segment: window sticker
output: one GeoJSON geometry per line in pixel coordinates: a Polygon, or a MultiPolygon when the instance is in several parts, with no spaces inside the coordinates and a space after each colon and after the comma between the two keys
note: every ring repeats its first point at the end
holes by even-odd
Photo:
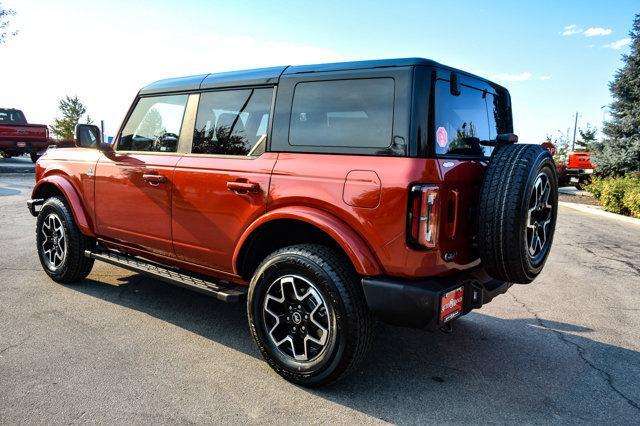
{"type": "Polygon", "coordinates": [[[436,135],[436,139],[439,146],[443,148],[447,146],[448,142],[448,135],[446,129],[443,127],[439,127],[437,130],[436,135]]]}

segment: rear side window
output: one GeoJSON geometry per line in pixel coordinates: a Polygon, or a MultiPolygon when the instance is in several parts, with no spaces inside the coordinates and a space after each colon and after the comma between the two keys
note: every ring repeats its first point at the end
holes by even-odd
{"type": "Polygon", "coordinates": [[[375,148],[386,148],[390,146],[392,139],[394,104],[394,80],[390,78],[375,78],[373,79],[363,79],[302,82],[296,85],[294,92],[290,123],[289,144],[296,146],[375,148]]]}
{"type": "Polygon", "coordinates": [[[481,144],[496,138],[496,119],[493,113],[494,96],[487,92],[462,85],[460,95],[455,96],[450,93],[450,82],[438,79],[435,86],[436,106],[435,116],[436,142],[436,154],[443,155],[490,156],[494,147],[481,144]]]}
{"type": "Polygon", "coordinates": [[[249,156],[258,156],[265,151],[271,105],[273,93],[273,88],[231,90],[201,93],[200,98],[192,148],[192,153],[205,154],[249,156]]]}
{"type": "Polygon", "coordinates": [[[168,96],[146,97],[140,99],[126,123],[118,144],[118,150],[135,151],[162,152],[176,152],[186,104],[188,95],[170,95],[168,96]]]}

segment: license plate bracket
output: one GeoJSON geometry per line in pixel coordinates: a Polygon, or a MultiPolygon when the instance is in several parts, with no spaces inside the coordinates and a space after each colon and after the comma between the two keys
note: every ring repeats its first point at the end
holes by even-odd
{"type": "Polygon", "coordinates": [[[440,300],[440,322],[445,323],[454,319],[461,315],[463,311],[464,301],[464,286],[460,286],[441,295],[440,300]]]}

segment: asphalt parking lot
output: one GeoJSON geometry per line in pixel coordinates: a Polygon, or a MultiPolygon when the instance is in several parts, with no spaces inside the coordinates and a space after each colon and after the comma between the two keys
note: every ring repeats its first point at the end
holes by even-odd
{"type": "Polygon", "coordinates": [[[35,165],[28,156],[21,156],[17,157],[5,158],[0,158],[0,173],[33,173],[35,169],[35,165]]]}
{"type": "Polygon", "coordinates": [[[35,250],[35,219],[28,214],[25,203],[34,180],[32,174],[0,174],[0,423],[170,423],[254,422],[259,423],[359,423],[382,422],[405,423],[634,423],[640,418],[640,227],[561,207],[553,250],[543,274],[531,285],[514,287],[488,305],[455,322],[452,335],[378,325],[373,349],[359,371],[341,383],[319,390],[309,390],[286,383],[262,361],[247,329],[245,306],[225,304],[201,295],[100,263],[83,284],[64,286],[52,282],[41,270],[35,250]]]}

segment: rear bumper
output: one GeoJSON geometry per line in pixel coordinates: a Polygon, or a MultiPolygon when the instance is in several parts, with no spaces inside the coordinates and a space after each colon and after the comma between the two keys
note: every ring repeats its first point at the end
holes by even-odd
{"type": "Polygon", "coordinates": [[[369,308],[374,315],[384,322],[394,325],[434,330],[445,325],[440,319],[441,308],[440,303],[443,295],[459,287],[464,287],[463,306],[461,316],[490,302],[495,296],[505,293],[512,284],[494,279],[488,276],[483,268],[479,267],[456,275],[438,278],[430,278],[419,281],[406,281],[382,277],[364,278],[362,282],[367,303],[369,308]]]}
{"type": "Polygon", "coordinates": [[[577,177],[588,176],[593,174],[593,169],[566,169],[565,173],[566,173],[567,176],[572,177],[577,177]]]}
{"type": "Polygon", "coordinates": [[[51,143],[47,141],[32,141],[28,142],[16,141],[0,141],[0,150],[11,154],[16,155],[24,153],[40,153],[45,151],[51,143]]]}

